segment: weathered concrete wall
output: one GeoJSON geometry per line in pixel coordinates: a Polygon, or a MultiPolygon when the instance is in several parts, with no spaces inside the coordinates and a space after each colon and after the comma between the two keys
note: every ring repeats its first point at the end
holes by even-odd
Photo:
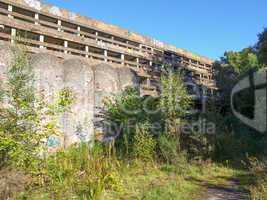
{"type": "Polygon", "coordinates": [[[8,66],[12,63],[13,55],[11,48],[8,46],[6,46],[2,44],[0,44],[0,75],[1,85],[6,79],[7,66],[8,66]]]}
{"type": "Polygon", "coordinates": [[[93,127],[94,107],[94,94],[95,96],[94,87],[94,73],[92,67],[87,63],[78,59],[72,59],[64,62],[63,67],[64,65],[64,86],[70,88],[74,93],[75,98],[75,102],[72,108],[72,112],[67,114],[64,118],[64,126],[65,130],[64,131],[67,136],[65,141],[65,145],[68,146],[74,143],[81,141],[88,141],[92,136],[94,130],[93,127]]]}
{"type": "Polygon", "coordinates": [[[98,64],[94,66],[95,78],[95,103],[96,107],[101,107],[103,98],[119,92],[120,88],[119,83],[119,76],[116,69],[111,67],[109,64],[103,63],[102,64],[98,64]]]}
{"type": "MultiPolygon", "coordinates": [[[[126,87],[137,85],[138,82],[135,74],[132,70],[125,68],[116,68],[109,64],[103,63],[95,65],[84,59],[60,59],[55,56],[44,53],[41,53],[30,56],[29,61],[34,70],[35,76],[35,83],[38,93],[43,95],[46,101],[52,103],[59,91],[65,87],[69,87],[73,92],[75,100],[71,108],[71,112],[63,114],[60,118],[60,127],[64,135],[60,136],[53,136],[48,139],[48,145],[51,151],[53,151],[61,147],[66,147],[74,143],[90,140],[94,133],[94,117],[97,111],[98,110],[94,108],[103,106],[102,102],[103,98],[107,97],[120,92],[126,87]]],[[[2,84],[6,76],[4,75],[12,61],[13,55],[9,47],[0,45],[0,80],[2,84]]]]}
{"type": "Polygon", "coordinates": [[[121,91],[128,87],[135,87],[139,88],[139,82],[140,82],[138,77],[136,73],[132,69],[123,67],[124,68],[117,68],[118,73],[119,77],[119,83],[120,89],[121,91]]]}

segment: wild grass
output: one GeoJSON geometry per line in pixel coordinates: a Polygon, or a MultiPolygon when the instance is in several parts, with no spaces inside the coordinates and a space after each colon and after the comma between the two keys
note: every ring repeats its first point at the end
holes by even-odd
{"type": "Polygon", "coordinates": [[[17,195],[15,199],[26,199],[37,200],[60,199],[103,200],[116,200],[120,199],[135,200],[143,199],[148,200],[167,200],[174,199],[185,200],[189,199],[196,200],[201,199],[203,192],[206,189],[203,183],[216,184],[226,184],[227,180],[234,177],[238,172],[230,168],[210,163],[192,163],[184,162],[179,165],[162,163],[154,161],[145,161],[141,159],[123,160],[117,160],[115,156],[110,157],[103,146],[98,144],[92,148],[85,144],[82,144],[78,146],[74,146],[67,150],[59,152],[46,159],[42,173],[39,177],[32,180],[31,186],[23,192],[17,195]]]}

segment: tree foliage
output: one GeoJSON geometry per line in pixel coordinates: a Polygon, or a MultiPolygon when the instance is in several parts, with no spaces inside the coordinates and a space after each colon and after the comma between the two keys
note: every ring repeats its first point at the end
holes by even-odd
{"type": "Polygon", "coordinates": [[[267,66],[267,28],[265,28],[263,32],[258,35],[258,41],[256,45],[256,48],[258,52],[258,58],[260,62],[266,66],[267,66]]]}
{"type": "Polygon", "coordinates": [[[177,134],[177,126],[182,125],[180,124],[179,124],[188,112],[189,109],[192,102],[191,103],[191,98],[187,91],[185,86],[184,84],[183,77],[182,73],[178,71],[178,72],[169,71],[167,74],[162,76],[161,79],[161,85],[160,104],[161,110],[167,126],[169,127],[167,131],[171,134],[177,134]]]}
{"type": "Polygon", "coordinates": [[[60,112],[65,112],[72,102],[73,99],[70,90],[66,88],[61,91],[58,95],[57,101],[53,104],[50,104],[44,100],[43,95],[38,95],[34,85],[34,75],[33,70],[28,61],[26,52],[22,49],[18,48],[14,53],[14,58],[12,63],[8,68],[6,84],[3,84],[0,90],[1,96],[2,96],[0,110],[0,147],[1,165],[6,164],[14,164],[19,167],[28,168],[33,165],[40,157],[40,153],[44,151],[46,147],[45,143],[47,138],[52,135],[57,135],[61,133],[58,128],[57,117],[60,112]]]}
{"type": "Polygon", "coordinates": [[[222,58],[223,64],[225,64],[233,68],[234,72],[235,72],[239,75],[242,75],[248,72],[249,70],[254,69],[258,70],[261,66],[258,60],[257,54],[253,48],[249,47],[237,52],[230,51],[225,53],[224,57],[222,58]]]}

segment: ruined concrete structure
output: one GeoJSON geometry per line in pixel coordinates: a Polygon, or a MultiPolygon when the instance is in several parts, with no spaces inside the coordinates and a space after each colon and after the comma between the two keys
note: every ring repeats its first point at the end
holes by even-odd
{"type": "MultiPolygon", "coordinates": [[[[98,114],[99,110],[102,106],[102,102],[103,98],[120,92],[126,87],[131,86],[138,87],[138,81],[135,73],[128,68],[121,69],[113,67],[108,64],[104,63],[95,64],[91,62],[77,58],[61,59],[53,55],[45,53],[37,53],[30,56],[29,59],[30,64],[33,68],[35,76],[35,82],[36,90],[43,95],[46,102],[54,103],[55,98],[60,90],[66,87],[70,88],[73,91],[75,99],[70,112],[66,113],[59,117],[60,127],[65,136],[60,137],[54,136],[49,139],[48,144],[52,151],[56,150],[58,147],[67,146],[82,141],[89,141],[92,137],[95,129],[94,124],[95,115],[98,114]]],[[[0,77],[1,85],[4,85],[7,78],[7,68],[11,65],[14,60],[14,54],[16,46],[12,46],[4,44],[0,44],[0,77]]]]}
{"type": "Polygon", "coordinates": [[[73,116],[63,116],[62,121],[65,135],[64,145],[68,145],[82,139],[88,139],[93,132],[93,126],[92,122],[96,107],[101,105],[101,101],[103,97],[120,91],[129,85],[137,84],[136,74],[139,78],[140,88],[142,95],[157,95],[158,91],[157,84],[159,80],[163,63],[172,64],[177,64],[190,72],[196,83],[206,87],[209,94],[215,93],[216,87],[213,78],[212,60],[166,44],[156,40],[118,27],[85,17],[79,15],[57,7],[43,4],[37,0],[0,0],[0,40],[3,44],[0,48],[1,53],[0,58],[0,65],[3,70],[10,61],[12,53],[8,53],[9,45],[15,42],[18,37],[18,43],[24,44],[27,48],[28,53],[31,54],[31,63],[35,70],[37,82],[41,88],[48,92],[60,90],[64,86],[72,87],[75,92],[77,97],[75,105],[73,105],[73,116]]]}

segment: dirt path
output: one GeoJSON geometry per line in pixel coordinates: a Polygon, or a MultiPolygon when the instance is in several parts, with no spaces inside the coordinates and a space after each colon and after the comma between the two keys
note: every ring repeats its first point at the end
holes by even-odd
{"type": "Polygon", "coordinates": [[[208,184],[206,185],[207,189],[207,192],[204,199],[203,197],[203,200],[247,200],[249,199],[249,195],[245,191],[241,190],[240,191],[239,182],[234,180],[233,181],[229,181],[229,184],[222,186],[217,186],[208,184]]]}

